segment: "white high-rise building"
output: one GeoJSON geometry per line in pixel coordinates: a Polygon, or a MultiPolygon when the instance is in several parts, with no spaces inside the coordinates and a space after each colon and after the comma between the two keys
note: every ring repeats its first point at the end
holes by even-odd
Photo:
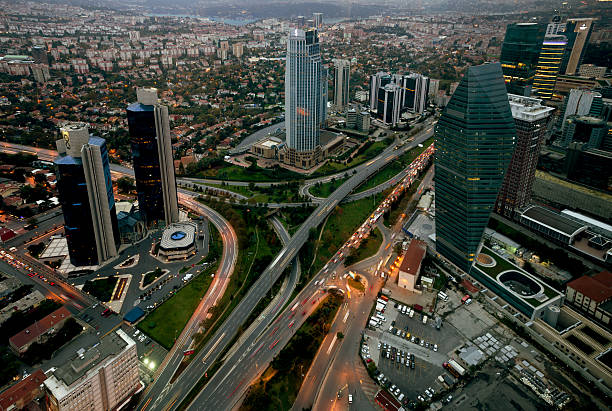
{"type": "Polygon", "coordinates": [[[325,107],[327,82],[322,80],[327,77],[326,69],[322,66],[318,34],[316,29],[303,30],[299,29],[292,29],[288,35],[285,80],[285,105],[286,139],[287,147],[298,152],[311,151],[320,145],[320,127],[325,121],[325,107]]]}
{"type": "Polygon", "coordinates": [[[399,122],[401,110],[401,99],[402,93],[400,87],[394,83],[390,83],[381,88],[377,111],[377,117],[386,124],[394,126],[399,122]]]}
{"type": "Polygon", "coordinates": [[[597,114],[602,105],[602,95],[598,92],[590,90],[578,89],[572,89],[569,94],[565,99],[563,116],[560,120],[561,128],[564,128],[566,119],[572,115],[586,116],[592,114],[597,114]]]}
{"type": "Polygon", "coordinates": [[[379,72],[374,75],[370,75],[370,99],[369,97],[370,105],[370,110],[375,111],[377,110],[381,93],[381,88],[390,83],[391,81],[391,77],[388,73],[384,72],[379,72]]]}
{"type": "Polygon", "coordinates": [[[317,12],[316,11],[313,15],[314,26],[315,28],[320,29],[322,26],[323,17],[323,13],[317,12]]]}
{"type": "Polygon", "coordinates": [[[119,329],[115,332],[103,337],[98,344],[86,351],[78,352],[76,356],[55,369],[44,382],[48,398],[48,409],[54,411],[97,410],[103,411],[114,410],[140,387],[136,344],[124,331],[119,329]]]}
{"type": "Polygon", "coordinates": [[[335,59],[334,62],[334,105],[338,108],[344,109],[348,105],[349,99],[350,75],[350,61],[345,59],[335,59]]]}

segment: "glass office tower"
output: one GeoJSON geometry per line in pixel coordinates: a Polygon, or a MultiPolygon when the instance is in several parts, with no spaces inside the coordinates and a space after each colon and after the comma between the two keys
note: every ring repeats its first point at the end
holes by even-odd
{"type": "Polygon", "coordinates": [[[436,242],[437,251],[461,269],[468,272],[479,249],[481,239],[513,153],[516,132],[500,64],[496,63],[470,67],[467,71],[444,110],[435,128],[436,242]]]}
{"type": "Polygon", "coordinates": [[[505,37],[501,49],[500,61],[508,93],[526,96],[529,96],[536,71],[536,69],[546,29],[546,25],[537,23],[515,23],[507,26],[505,37]]]}
{"type": "Polygon", "coordinates": [[[562,35],[545,36],[538,61],[533,86],[536,95],[543,99],[550,99],[553,97],[555,85],[567,44],[567,38],[562,35]]]}
{"type": "Polygon", "coordinates": [[[157,97],[157,90],[153,88],[138,88],[137,93],[138,102],[128,105],[127,114],[131,143],[134,171],[140,211],[148,226],[163,221],[167,225],[178,221],[178,203],[174,171],[168,113],[167,107],[159,104],[157,97]]]}

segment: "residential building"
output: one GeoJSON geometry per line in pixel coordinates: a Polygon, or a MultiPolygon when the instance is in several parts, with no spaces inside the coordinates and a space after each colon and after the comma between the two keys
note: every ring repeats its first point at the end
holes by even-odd
{"type": "Polygon", "coordinates": [[[340,109],[345,109],[347,106],[349,101],[350,79],[350,61],[345,59],[334,59],[334,105],[340,109]]]}
{"type": "Polygon", "coordinates": [[[398,273],[398,286],[409,291],[415,291],[415,287],[418,281],[420,274],[422,262],[426,254],[427,246],[425,242],[417,239],[412,239],[402,258],[398,273]]]}
{"type": "Polygon", "coordinates": [[[140,211],[147,224],[152,226],[162,220],[167,225],[178,221],[178,203],[169,124],[168,107],[160,104],[157,95],[157,88],[137,88],[137,102],[129,105],[127,109],[128,125],[131,138],[131,144],[135,179],[140,211]]]}
{"type": "Polygon", "coordinates": [[[38,45],[32,46],[31,53],[35,64],[40,64],[48,66],[49,62],[47,52],[44,46],[38,45]]]}
{"type": "Polygon", "coordinates": [[[87,350],[80,350],[77,355],[55,369],[48,377],[44,383],[48,398],[48,409],[52,411],[94,410],[109,411],[115,409],[125,401],[140,387],[138,356],[135,342],[122,330],[120,329],[101,338],[100,342],[87,350]]]}
{"type": "Polygon", "coordinates": [[[59,129],[63,138],[56,142],[58,156],[55,161],[57,172],[57,187],[64,217],[64,228],[71,263],[76,266],[90,266],[100,264],[116,255],[120,241],[107,147],[105,139],[90,136],[88,126],[83,123],[71,123],[59,129]]]}
{"type": "Polygon", "coordinates": [[[42,342],[49,336],[58,331],[69,318],[71,318],[71,314],[65,306],[63,306],[32,324],[13,336],[9,338],[9,345],[12,350],[18,354],[24,354],[33,342],[42,342]]]}
{"type": "Polygon", "coordinates": [[[545,33],[546,26],[539,23],[534,22],[530,23],[514,23],[507,26],[505,37],[501,49],[500,61],[508,93],[526,96],[530,95],[532,86],[534,79],[545,33]]]}
{"type": "Polygon", "coordinates": [[[370,75],[370,95],[369,99],[370,103],[370,110],[375,112],[378,108],[378,102],[380,99],[381,90],[383,87],[391,82],[391,77],[388,73],[384,72],[379,72],[374,75],[370,75]]]}
{"type": "Polygon", "coordinates": [[[401,89],[397,84],[391,83],[380,88],[377,111],[377,118],[387,125],[395,126],[400,120],[400,116],[402,104],[401,98],[402,94],[401,89]]]}
{"type": "Polygon", "coordinates": [[[592,78],[602,78],[606,75],[607,67],[603,66],[596,66],[592,64],[581,64],[578,71],[579,76],[583,77],[592,78]]]}
{"type": "Polygon", "coordinates": [[[361,110],[357,112],[356,125],[356,129],[360,131],[367,132],[369,131],[371,122],[371,116],[369,112],[367,111],[361,110]]]}
{"type": "Polygon", "coordinates": [[[237,58],[241,58],[244,52],[244,45],[241,43],[235,43],[232,45],[232,49],[233,55],[237,58]]]}
{"type": "Polygon", "coordinates": [[[286,141],[289,163],[298,167],[306,168],[307,164],[311,163],[307,158],[318,158],[317,151],[320,151],[320,128],[325,123],[327,94],[327,71],[323,66],[321,60],[319,37],[316,29],[303,30],[299,29],[292,29],[287,42],[287,50],[285,80],[285,105],[286,141]]]}
{"type": "Polygon", "coordinates": [[[513,217],[515,211],[529,203],[537,164],[542,144],[546,137],[547,124],[554,108],[542,105],[542,100],[518,95],[508,94],[510,106],[516,129],[516,135],[515,148],[499,194],[495,206],[496,212],[507,217],[513,217]]]}
{"type": "Polygon", "coordinates": [[[572,281],[567,283],[565,295],[567,303],[571,304],[582,312],[606,325],[610,328],[612,315],[612,273],[608,271],[604,271],[592,277],[585,275],[572,281]]]}
{"type": "Polygon", "coordinates": [[[436,208],[436,250],[465,272],[469,271],[480,246],[480,241],[499,192],[513,152],[516,132],[500,64],[492,63],[469,67],[443,112],[436,126],[434,135],[436,148],[435,161],[436,208]]]}
{"type": "Polygon", "coordinates": [[[586,50],[593,28],[595,19],[591,18],[571,18],[566,21],[564,34],[568,41],[561,65],[560,72],[567,75],[574,75],[579,67],[582,63],[586,50]]]}
{"type": "Polygon", "coordinates": [[[562,35],[551,35],[544,38],[540,54],[538,60],[533,86],[536,95],[541,98],[548,100],[552,98],[555,87],[556,79],[559,73],[567,43],[567,38],[562,35]]]}
{"type": "Polygon", "coordinates": [[[34,400],[43,397],[44,393],[42,389],[43,384],[47,377],[41,369],[37,369],[29,375],[7,389],[0,394],[0,411],[29,409],[28,405],[34,400]]]}

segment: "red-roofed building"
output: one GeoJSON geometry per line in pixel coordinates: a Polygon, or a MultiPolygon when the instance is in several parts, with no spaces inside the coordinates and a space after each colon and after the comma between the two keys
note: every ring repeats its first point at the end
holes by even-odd
{"type": "Polygon", "coordinates": [[[612,316],[612,273],[608,271],[604,271],[592,277],[583,276],[568,283],[566,290],[566,302],[570,303],[588,315],[600,321],[605,325],[610,326],[610,320],[612,316]]]}
{"type": "Polygon", "coordinates": [[[51,334],[60,329],[66,320],[71,317],[71,314],[64,305],[50,314],[26,328],[10,338],[9,339],[9,344],[14,351],[19,354],[26,352],[30,345],[35,342],[41,342],[45,339],[47,335],[51,334]]]}
{"type": "Polygon", "coordinates": [[[43,395],[42,384],[47,378],[41,369],[38,369],[30,375],[1,393],[0,394],[0,411],[24,409],[29,403],[43,395]]]}
{"type": "Polygon", "coordinates": [[[398,286],[407,290],[414,291],[420,274],[422,262],[425,256],[427,247],[425,242],[417,239],[413,239],[404,254],[399,268],[398,281],[398,286]]]}
{"type": "Polygon", "coordinates": [[[383,410],[388,411],[399,411],[404,409],[400,403],[388,392],[385,390],[380,390],[376,395],[374,399],[375,403],[380,406],[383,410]]]}
{"type": "Polygon", "coordinates": [[[16,233],[12,230],[5,227],[0,227],[0,243],[5,242],[16,236],[16,233]]]}

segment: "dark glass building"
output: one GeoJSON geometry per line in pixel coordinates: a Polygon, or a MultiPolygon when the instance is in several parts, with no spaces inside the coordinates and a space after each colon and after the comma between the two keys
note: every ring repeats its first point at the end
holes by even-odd
{"type": "Polygon", "coordinates": [[[505,37],[501,49],[500,61],[508,93],[526,96],[530,95],[531,88],[535,75],[538,61],[546,29],[545,25],[538,23],[515,23],[507,26],[505,37]]]}
{"type": "Polygon", "coordinates": [[[516,133],[500,63],[469,67],[444,110],[435,128],[436,240],[437,251],[465,272],[469,271],[479,248],[481,239],[513,153],[514,143],[516,133]]]}

